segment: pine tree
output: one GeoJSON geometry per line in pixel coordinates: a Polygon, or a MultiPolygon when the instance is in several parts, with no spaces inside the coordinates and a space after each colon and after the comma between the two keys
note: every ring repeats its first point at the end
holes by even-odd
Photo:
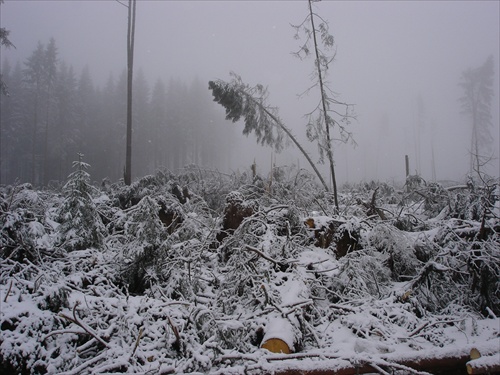
{"type": "Polygon", "coordinates": [[[27,114],[26,92],[23,81],[23,75],[21,63],[17,62],[11,73],[5,76],[6,82],[9,88],[9,96],[2,96],[0,100],[0,107],[1,114],[0,118],[2,137],[2,156],[1,169],[5,178],[1,182],[8,183],[12,183],[17,179],[24,181],[29,180],[29,164],[28,160],[31,140],[29,112],[27,114]]]}
{"type": "MultiPolygon", "coordinates": [[[[0,28],[0,47],[4,47],[9,48],[14,47],[13,43],[9,40],[9,37],[10,31],[5,28],[1,27],[0,28]]],[[[3,77],[3,72],[0,72],[0,95],[8,95],[8,85],[4,82],[3,77]]],[[[0,8],[3,1],[4,0],[0,0],[0,8]]]]}
{"type": "Polygon", "coordinates": [[[57,55],[57,49],[54,38],[51,38],[45,50],[44,66],[45,90],[45,119],[44,142],[43,158],[44,172],[43,181],[46,186],[48,181],[49,165],[48,157],[49,143],[49,133],[51,120],[51,108],[53,100],[52,93],[53,95],[53,87],[55,83],[57,75],[57,66],[58,62],[57,55]]]}
{"type": "Polygon", "coordinates": [[[150,144],[152,140],[148,118],[150,114],[149,107],[149,102],[150,90],[142,69],[139,69],[134,79],[133,92],[134,101],[133,104],[133,131],[134,137],[132,141],[132,146],[134,150],[141,150],[135,156],[132,162],[134,172],[131,177],[143,176],[151,173],[151,166],[153,158],[152,153],[152,148],[150,144]]]}
{"type": "Polygon", "coordinates": [[[163,81],[157,80],[154,86],[152,93],[150,105],[151,116],[150,118],[151,124],[151,129],[153,140],[153,166],[156,171],[161,166],[166,165],[166,148],[165,146],[167,139],[166,129],[167,115],[165,107],[167,102],[166,95],[166,89],[163,81]]]}
{"type": "Polygon", "coordinates": [[[63,190],[65,195],[65,199],[59,210],[58,218],[61,224],[59,228],[61,246],[70,251],[85,249],[91,247],[97,247],[101,245],[105,230],[104,226],[99,216],[92,198],[94,189],[90,183],[90,176],[87,170],[90,166],[83,161],[83,154],[78,154],[79,160],[73,163],[74,172],[69,175],[68,180],[64,186],[63,190]]]}
{"type": "Polygon", "coordinates": [[[158,268],[165,255],[165,248],[161,247],[166,238],[167,232],[159,218],[158,213],[160,209],[159,204],[150,195],[146,195],[138,204],[127,210],[125,214],[117,221],[117,225],[123,227],[123,233],[126,239],[126,245],[122,248],[122,252],[119,256],[122,276],[128,284],[130,293],[143,293],[148,286],[149,282],[148,277],[152,274],[158,274],[158,268]]]}
{"type": "Polygon", "coordinates": [[[167,161],[170,168],[175,169],[181,168],[186,165],[187,159],[186,155],[187,153],[189,139],[187,129],[184,125],[185,115],[188,110],[187,106],[189,102],[187,94],[188,90],[185,84],[179,80],[172,80],[169,83],[167,91],[167,102],[166,107],[167,121],[168,143],[165,145],[168,149],[167,161]]]}
{"type": "Polygon", "coordinates": [[[472,175],[473,170],[479,175],[481,167],[484,165],[485,152],[489,151],[491,144],[492,137],[490,131],[492,125],[491,104],[494,93],[493,89],[494,63],[493,57],[491,54],[483,65],[474,69],[470,68],[463,72],[461,79],[460,85],[464,90],[464,95],[460,99],[463,113],[469,115],[472,121],[471,151],[470,171],[472,175]]]}
{"type": "Polygon", "coordinates": [[[0,74],[0,114],[1,112],[0,121],[0,183],[4,181],[3,175],[5,161],[4,152],[5,147],[4,144],[4,136],[5,128],[9,125],[9,121],[11,108],[11,102],[7,94],[7,85],[6,81],[8,81],[10,77],[11,73],[11,66],[8,60],[4,60],[0,74]]]}
{"type": "Polygon", "coordinates": [[[44,89],[45,73],[44,59],[45,61],[45,52],[44,45],[40,42],[39,42],[36,49],[25,62],[25,68],[23,71],[25,83],[29,93],[29,106],[31,110],[32,122],[31,149],[31,182],[34,183],[38,182],[38,177],[36,172],[39,170],[37,161],[38,147],[38,136],[40,121],[41,116],[42,118],[41,107],[44,89]]]}
{"type": "Polygon", "coordinates": [[[70,166],[66,166],[64,162],[69,159],[69,155],[76,153],[75,146],[76,135],[77,105],[77,99],[76,95],[77,83],[73,68],[62,62],[60,68],[54,88],[54,97],[56,104],[55,122],[54,135],[51,139],[50,148],[53,152],[49,156],[49,162],[52,167],[50,172],[50,177],[61,181],[67,173],[70,166]]]}

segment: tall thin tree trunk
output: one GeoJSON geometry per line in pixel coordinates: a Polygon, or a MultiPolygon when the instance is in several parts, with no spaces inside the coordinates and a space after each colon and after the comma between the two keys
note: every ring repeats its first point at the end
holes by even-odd
{"type": "Polygon", "coordinates": [[[421,137],[422,117],[422,113],[418,112],[417,119],[416,140],[416,171],[417,175],[421,176],[422,175],[421,166],[421,137]]]}
{"type": "Polygon", "coordinates": [[[154,135],[153,152],[154,156],[153,161],[154,159],[154,168],[155,172],[158,170],[159,166],[159,160],[160,160],[158,148],[159,137],[158,132],[158,127],[156,123],[153,123],[154,129],[154,135]]]}
{"type": "Polygon", "coordinates": [[[32,155],[31,176],[31,181],[35,186],[36,181],[35,181],[36,159],[36,139],[38,116],[38,99],[39,95],[38,92],[38,88],[37,88],[35,100],[34,111],[33,125],[32,140],[32,155]]]}
{"type": "Polygon", "coordinates": [[[327,110],[327,105],[325,96],[323,79],[322,74],[320,63],[318,47],[315,28],[311,0],[308,0],[314,46],[315,48],[316,60],[316,64],[318,73],[318,77],[320,85],[321,96],[323,113],[324,118],[326,135],[327,141],[327,154],[330,166],[330,170],[332,182],[334,197],[335,206],[338,210],[339,207],[338,202],[337,186],[334,166],[333,153],[330,134],[329,124],[327,110]]]}
{"type": "MultiPolygon", "coordinates": [[[[2,172],[4,168],[2,168],[3,157],[2,153],[3,151],[3,147],[2,140],[3,142],[2,133],[2,123],[0,120],[0,186],[2,182],[2,172]]],[[[3,97],[4,93],[0,92],[0,114],[1,112],[1,98],[3,97]]]]}
{"type": "Polygon", "coordinates": [[[477,128],[475,125],[475,138],[474,136],[475,144],[475,156],[474,154],[476,165],[476,172],[480,178],[480,164],[479,145],[477,132],[477,128]]]}
{"type": "Polygon", "coordinates": [[[431,162],[432,174],[432,178],[433,182],[435,182],[437,181],[436,168],[435,161],[434,142],[434,137],[432,137],[431,140],[431,162]]]}
{"type": "Polygon", "coordinates": [[[478,149],[477,130],[476,115],[477,117],[476,105],[475,103],[476,99],[474,99],[474,101],[472,105],[472,113],[473,125],[471,141],[471,147],[470,151],[471,155],[470,168],[470,174],[473,175],[477,163],[477,169],[476,173],[480,174],[479,173],[478,149]]]}
{"type": "Polygon", "coordinates": [[[124,176],[124,181],[126,185],[130,185],[132,176],[131,170],[132,150],[132,94],[133,72],[134,43],[135,29],[136,0],[129,0],[128,11],[128,22],[127,45],[127,118],[126,141],[126,162],[124,176]]]}
{"type": "Polygon", "coordinates": [[[49,84],[47,96],[46,117],[45,125],[44,154],[44,175],[43,180],[45,186],[48,182],[47,177],[48,179],[48,153],[49,131],[49,116],[50,108],[49,110],[50,104],[50,86],[49,84]]]}

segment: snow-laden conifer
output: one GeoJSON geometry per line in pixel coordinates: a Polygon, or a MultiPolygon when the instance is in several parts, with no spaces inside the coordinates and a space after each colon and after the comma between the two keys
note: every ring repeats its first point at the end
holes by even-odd
{"type": "Polygon", "coordinates": [[[122,275],[130,291],[136,293],[143,293],[146,288],[150,286],[151,281],[156,278],[159,272],[158,267],[164,257],[160,248],[167,235],[167,231],[160,220],[158,214],[160,207],[158,203],[150,196],[145,196],[138,204],[125,211],[121,217],[117,220],[117,227],[122,228],[121,241],[121,245],[119,249],[119,260],[122,275]]]}
{"type": "Polygon", "coordinates": [[[94,189],[90,183],[90,176],[87,171],[89,164],[83,162],[83,154],[78,154],[79,160],[72,163],[74,170],[68,177],[68,180],[63,188],[65,198],[59,210],[58,219],[61,224],[59,228],[61,246],[69,250],[79,250],[91,247],[97,247],[101,245],[105,230],[104,226],[97,211],[92,197],[94,189]]]}

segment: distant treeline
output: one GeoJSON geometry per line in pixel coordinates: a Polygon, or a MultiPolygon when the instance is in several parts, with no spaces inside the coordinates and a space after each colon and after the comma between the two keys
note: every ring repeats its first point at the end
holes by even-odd
{"type": "MultiPolygon", "coordinates": [[[[91,165],[90,171],[93,181],[108,178],[112,181],[122,178],[125,160],[126,106],[126,74],[125,70],[116,80],[112,74],[102,88],[94,84],[88,68],[84,68],[78,76],[70,65],[59,60],[55,40],[51,39],[46,45],[41,42],[24,62],[17,62],[14,66],[6,59],[2,65],[2,78],[7,85],[9,96],[1,95],[0,102],[0,184],[11,184],[17,181],[45,185],[54,180],[61,181],[65,180],[78,153],[85,154],[85,161],[91,165]]],[[[226,169],[229,160],[231,128],[222,124],[223,115],[213,102],[206,83],[195,78],[190,84],[171,79],[166,85],[160,78],[150,89],[142,71],[138,69],[135,73],[133,88],[133,129],[132,172],[133,178],[153,173],[159,168],[177,169],[189,164],[226,169]]]]}

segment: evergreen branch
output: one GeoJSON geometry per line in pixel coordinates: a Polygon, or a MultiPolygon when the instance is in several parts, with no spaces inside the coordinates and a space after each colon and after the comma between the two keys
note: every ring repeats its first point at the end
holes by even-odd
{"type": "Polygon", "coordinates": [[[258,84],[255,88],[251,88],[241,82],[241,78],[233,73],[234,79],[230,84],[220,80],[214,81],[209,81],[209,88],[212,92],[215,101],[223,106],[226,111],[226,119],[236,122],[244,115],[245,121],[244,135],[254,130],[257,136],[257,141],[262,144],[266,142],[270,145],[275,147],[279,144],[280,139],[274,139],[270,128],[273,124],[286,134],[298,148],[307,160],[320,180],[326,191],[328,191],[328,187],[313,161],[291,132],[276,115],[272,113],[270,108],[265,106],[263,96],[257,97],[252,96],[254,91],[264,94],[262,86],[258,84]],[[265,139],[262,132],[269,136],[265,139]],[[258,112],[261,116],[255,116],[258,112]]]}

